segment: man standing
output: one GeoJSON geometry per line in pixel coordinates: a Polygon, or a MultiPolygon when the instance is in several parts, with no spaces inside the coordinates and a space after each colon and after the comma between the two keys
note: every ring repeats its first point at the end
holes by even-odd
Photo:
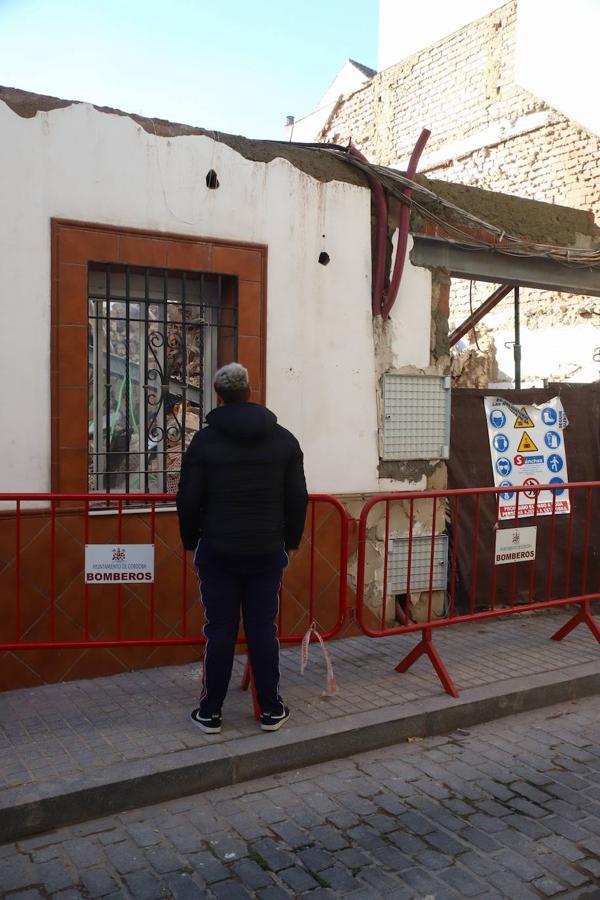
{"type": "Polygon", "coordinates": [[[260,726],[265,731],[277,731],[290,715],[279,694],[279,645],[276,624],[280,583],[288,559],[286,551],[297,549],[302,536],[308,499],[303,468],[303,454],[296,438],[277,423],[276,415],[264,407],[249,402],[250,390],[247,369],[234,362],[216,372],[214,383],[219,405],[206,416],[207,426],[195,434],[183,458],[177,501],[181,536],[185,549],[195,551],[194,560],[201,584],[200,593],[205,612],[204,634],[206,638],[200,706],[191,713],[192,720],[206,733],[215,734],[221,731],[221,711],[231,676],[241,609],[261,715],[260,726]]]}

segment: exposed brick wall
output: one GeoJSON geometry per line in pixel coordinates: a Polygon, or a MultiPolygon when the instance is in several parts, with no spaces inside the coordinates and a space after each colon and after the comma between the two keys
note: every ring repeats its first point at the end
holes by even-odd
{"type": "MultiPolygon", "coordinates": [[[[423,126],[432,130],[419,170],[431,177],[478,186],[486,189],[589,210],[600,220],[600,138],[567,118],[515,83],[516,39],[516,4],[514,0],[376,76],[362,88],[340,104],[320,138],[345,144],[351,139],[371,161],[387,166],[405,163],[423,126]],[[479,145],[478,149],[459,148],[469,138],[479,145]]],[[[557,319],[564,325],[576,321],[580,311],[600,303],[597,299],[523,290],[521,295],[525,325],[532,328],[545,328],[557,319]]],[[[468,316],[469,298],[466,283],[452,282],[450,318],[455,323],[468,316]]],[[[487,323],[493,327],[512,317],[512,306],[508,298],[487,323]]],[[[491,293],[493,285],[474,284],[473,301],[475,306],[491,293]]]]}
{"type": "MultiPolygon", "coordinates": [[[[591,210],[596,219],[600,221],[600,139],[552,109],[548,124],[532,132],[515,137],[489,148],[483,148],[428,173],[445,180],[476,185],[483,188],[573,207],[591,210]]],[[[523,289],[521,299],[524,325],[531,329],[546,329],[556,322],[565,325],[578,323],[582,313],[586,319],[592,309],[600,310],[600,301],[596,298],[523,289]]],[[[453,282],[451,298],[451,319],[454,324],[464,320],[469,313],[468,292],[464,283],[453,282]]],[[[509,296],[485,322],[493,329],[512,319],[512,304],[509,296]]],[[[473,302],[475,307],[491,293],[493,286],[480,283],[473,286],[473,302]]],[[[596,321],[600,324],[600,316],[595,316],[596,321]]]]}
{"type": "Polygon", "coordinates": [[[547,125],[536,130],[501,142],[492,147],[483,148],[444,166],[426,172],[444,180],[476,185],[483,188],[578,208],[589,209],[600,219],[600,139],[553,110],[547,125]]]}
{"type": "Polygon", "coordinates": [[[503,118],[514,118],[546,107],[542,101],[516,85],[513,78],[516,16],[515,2],[511,3],[375,76],[369,83],[346,100],[328,125],[326,137],[344,142],[351,137],[370,158],[384,165],[408,156],[422,127],[430,128],[432,135],[427,147],[427,154],[439,150],[450,142],[472,135],[503,118]]]}
{"type": "Polygon", "coordinates": [[[339,105],[322,138],[345,143],[351,138],[371,161],[386,165],[407,159],[423,126],[432,131],[420,168],[423,173],[446,180],[474,184],[484,188],[592,210],[600,220],[600,139],[518,86],[514,80],[516,37],[516,5],[514,1],[381,73],[339,105]],[[429,165],[427,159],[453,145],[495,126],[508,126],[527,115],[539,111],[547,112],[547,122],[534,130],[502,140],[500,135],[485,146],[446,163],[429,165]]]}

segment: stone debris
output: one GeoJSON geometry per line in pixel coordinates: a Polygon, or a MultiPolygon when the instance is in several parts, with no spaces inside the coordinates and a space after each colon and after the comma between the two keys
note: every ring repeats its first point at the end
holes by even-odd
{"type": "MultiPolygon", "coordinates": [[[[496,355],[496,344],[490,331],[478,326],[476,343],[472,332],[462,341],[454,349],[451,355],[451,373],[453,387],[485,389],[491,383],[497,383],[503,380],[502,373],[499,372],[496,355]],[[465,340],[469,340],[468,344],[464,347],[465,340]]],[[[511,382],[507,381],[507,387],[511,386],[511,382]]]]}

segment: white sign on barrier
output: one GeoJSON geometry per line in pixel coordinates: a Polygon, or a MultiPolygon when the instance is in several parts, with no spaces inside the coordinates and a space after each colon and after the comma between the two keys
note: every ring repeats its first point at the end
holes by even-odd
{"type": "Polygon", "coordinates": [[[559,486],[568,481],[564,439],[564,430],[568,424],[560,399],[555,397],[538,405],[517,406],[503,398],[491,396],[484,399],[495,486],[502,488],[498,498],[498,519],[503,520],[516,518],[518,500],[518,518],[570,513],[569,491],[559,486]],[[555,490],[539,491],[535,489],[541,484],[557,485],[555,490]],[[531,488],[518,493],[513,490],[516,485],[531,488]]]}
{"type": "Polygon", "coordinates": [[[535,559],[536,552],[537,526],[529,526],[511,529],[500,529],[496,530],[495,565],[510,563],[531,561],[535,559]]]}
{"type": "Polygon", "coordinates": [[[85,582],[89,584],[124,583],[154,583],[154,544],[85,544],[85,582]]]}

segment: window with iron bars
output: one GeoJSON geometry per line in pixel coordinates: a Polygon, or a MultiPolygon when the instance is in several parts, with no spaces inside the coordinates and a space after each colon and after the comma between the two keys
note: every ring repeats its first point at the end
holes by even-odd
{"type": "Polygon", "coordinates": [[[217,367],[237,358],[237,279],[213,274],[125,266],[92,264],[88,276],[89,318],[89,399],[88,430],[89,440],[88,485],[90,492],[171,492],[177,489],[183,453],[215,402],[212,384],[217,367]]]}

